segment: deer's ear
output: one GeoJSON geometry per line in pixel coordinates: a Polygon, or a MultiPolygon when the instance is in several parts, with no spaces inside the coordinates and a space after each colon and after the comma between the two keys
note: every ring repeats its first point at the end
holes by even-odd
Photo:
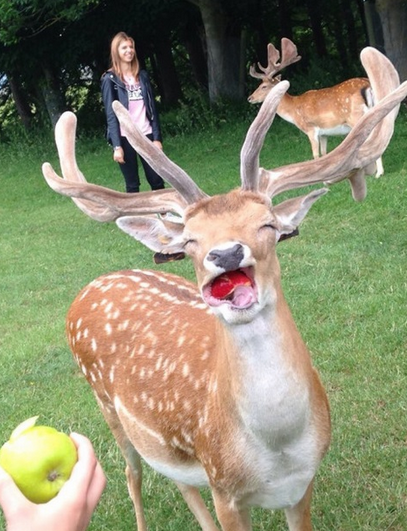
{"type": "Polygon", "coordinates": [[[167,254],[177,254],[183,252],[183,241],[182,237],[184,226],[182,223],[174,222],[160,217],[138,216],[125,216],[117,219],[116,222],[119,228],[143,244],[150,249],[158,253],[167,254]]]}
{"type": "Polygon", "coordinates": [[[306,216],[309,210],[314,203],[317,200],[329,190],[322,188],[311,192],[309,194],[284,201],[273,208],[273,212],[278,221],[277,241],[284,239],[283,235],[294,235],[298,234],[297,230],[300,224],[306,216]]]}

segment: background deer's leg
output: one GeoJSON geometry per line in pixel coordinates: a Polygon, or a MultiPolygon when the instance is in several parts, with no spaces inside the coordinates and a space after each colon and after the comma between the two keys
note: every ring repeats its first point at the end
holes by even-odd
{"type": "Polygon", "coordinates": [[[175,482],[180,491],[189,508],[199,523],[203,531],[219,531],[219,528],[215,524],[211,514],[206,506],[198,489],[194,487],[180,483],[175,482]]]}
{"type": "Polygon", "coordinates": [[[320,150],[320,154],[321,156],[326,155],[327,151],[327,143],[328,137],[325,135],[321,135],[319,138],[320,150]]]}
{"type": "Polygon", "coordinates": [[[222,531],[252,531],[250,512],[250,508],[243,509],[239,509],[234,502],[226,498],[215,491],[212,491],[217,516],[221,525],[222,531]]]}
{"type": "Polygon", "coordinates": [[[289,527],[289,531],[312,531],[311,516],[310,512],[311,508],[311,503],[313,487],[313,482],[310,483],[305,494],[301,501],[293,507],[285,510],[286,519],[289,527]]]}
{"type": "Polygon", "coordinates": [[[316,130],[312,129],[311,131],[306,132],[307,135],[309,139],[311,145],[312,153],[314,159],[319,158],[320,154],[319,152],[320,148],[320,138],[316,130]]]}
{"type": "Polygon", "coordinates": [[[378,178],[384,174],[384,169],[382,159],[382,157],[380,157],[376,162],[376,170],[375,177],[378,178]]]}

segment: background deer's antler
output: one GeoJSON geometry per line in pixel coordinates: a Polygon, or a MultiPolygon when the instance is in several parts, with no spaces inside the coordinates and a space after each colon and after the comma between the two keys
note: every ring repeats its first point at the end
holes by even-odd
{"type": "Polygon", "coordinates": [[[281,41],[282,58],[280,63],[278,63],[280,57],[280,53],[271,42],[267,45],[268,61],[267,67],[263,67],[260,63],[256,63],[261,73],[256,71],[255,63],[250,67],[249,72],[252,77],[259,79],[267,78],[271,80],[275,75],[286,67],[299,61],[301,57],[297,52],[297,47],[289,38],[282,38],[281,41]]]}

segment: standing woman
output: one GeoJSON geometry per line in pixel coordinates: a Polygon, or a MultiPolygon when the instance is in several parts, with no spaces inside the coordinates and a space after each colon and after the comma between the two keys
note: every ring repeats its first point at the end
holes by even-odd
{"type": "MultiPolygon", "coordinates": [[[[126,185],[126,192],[139,192],[140,182],[138,168],[137,154],[127,139],[112,108],[112,102],[117,99],[128,109],[133,121],[149,139],[162,149],[162,140],[158,116],[155,105],[153,93],[148,74],[145,70],[140,70],[133,39],[123,32],[119,32],[112,40],[110,53],[111,63],[110,69],[103,74],[101,82],[102,97],[105,109],[107,124],[107,139],[113,147],[113,160],[119,163],[126,185]]],[[[140,158],[147,180],[152,190],[164,189],[164,181],[147,163],[141,156],[140,158]]]]}

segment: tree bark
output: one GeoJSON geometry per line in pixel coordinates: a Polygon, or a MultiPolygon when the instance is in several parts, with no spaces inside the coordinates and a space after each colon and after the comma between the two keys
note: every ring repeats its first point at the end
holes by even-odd
{"type": "Polygon", "coordinates": [[[407,80],[407,57],[406,53],[407,47],[407,4],[406,0],[376,0],[376,8],[380,18],[382,26],[384,39],[384,45],[386,54],[397,70],[402,81],[407,80]]]}
{"type": "Polygon", "coordinates": [[[278,0],[278,7],[280,26],[281,37],[285,37],[293,40],[292,22],[291,13],[291,8],[289,4],[286,0],[278,0]]]}
{"type": "MultiPolygon", "coordinates": [[[[333,20],[333,33],[335,37],[336,47],[338,51],[339,60],[343,72],[347,72],[349,63],[348,56],[348,51],[347,47],[345,43],[344,30],[344,20],[339,5],[334,13],[333,20]]],[[[347,23],[347,19],[345,25],[345,27],[347,23]]]]}
{"type": "Polygon", "coordinates": [[[207,49],[209,98],[212,104],[223,98],[236,100],[240,100],[244,98],[244,85],[241,80],[242,62],[241,35],[233,34],[228,33],[228,18],[217,0],[189,0],[199,7],[205,29],[207,49]]]}
{"type": "Polygon", "coordinates": [[[368,44],[378,49],[380,52],[385,53],[384,47],[384,43],[383,32],[381,23],[380,18],[375,7],[374,0],[364,2],[364,13],[366,24],[367,33],[368,39],[368,44]]]}
{"type": "Polygon", "coordinates": [[[19,116],[25,129],[28,130],[30,127],[32,119],[32,113],[28,102],[25,94],[21,87],[21,83],[17,80],[15,76],[9,75],[7,77],[10,89],[12,93],[15,105],[19,116]]]}
{"type": "Polygon", "coordinates": [[[163,98],[163,104],[170,105],[177,103],[181,97],[181,87],[178,78],[172,54],[170,39],[165,35],[161,35],[159,39],[156,40],[154,48],[156,53],[157,67],[157,73],[160,80],[160,92],[163,98]]]}
{"type": "Polygon", "coordinates": [[[346,27],[349,55],[352,61],[356,60],[359,54],[358,37],[354,16],[352,11],[351,4],[350,0],[341,0],[340,4],[340,8],[342,9],[343,16],[346,21],[346,27]]]}
{"type": "Polygon", "coordinates": [[[306,0],[306,4],[312,30],[317,53],[319,57],[325,57],[327,54],[327,50],[326,46],[325,39],[322,29],[321,9],[318,0],[306,0]]]}
{"type": "Polygon", "coordinates": [[[54,74],[52,67],[51,66],[43,63],[43,68],[44,76],[43,83],[41,83],[41,91],[45,104],[47,112],[53,127],[55,127],[56,123],[66,106],[64,96],[62,92],[59,80],[54,74]]]}
{"type": "Polygon", "coordinates": [[[190,19],[187,22],[183,39],[185,47],[188,53],[190,63],[193,76],[196,84],[201,87],[208,88],[208,81],[207,62],[203,46],[203,41],[201,33],[203,32],[202,28],[194,20],[190,19]]]}

